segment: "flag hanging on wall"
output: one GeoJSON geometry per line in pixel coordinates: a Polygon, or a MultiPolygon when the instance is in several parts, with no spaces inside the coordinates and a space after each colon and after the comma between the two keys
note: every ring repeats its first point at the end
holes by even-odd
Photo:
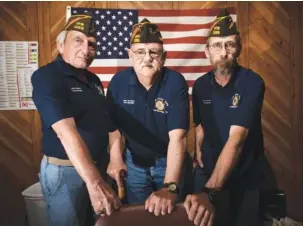
{"type": "MultiPolygon", "coordinates": [[[[191,93],[192,87],[196,79],[206,73],[211,69],[210,62],[206,57],[204,52],[208,30],[221,9],[169,10],[144,10],[122,9],[105,9],[68,7],[67,12],[67,16],[89,12],[93,15],[95,22],[96,34],[97,42],[96,57],[89,69],[89,70],[98,75],[106,89],[109,82],[115,73],[131,66],[126,49],[129,47],[132,26],[145,18],[158,25],[162,35],[164,43],[164,48],[167,52],[167,58],[165,66],[177,71],[181,73],[185,78],[189,86],[189,93],[191,93]]],[[[236,21],[236,8],[228,8],[233,20],[236,21]]]]}

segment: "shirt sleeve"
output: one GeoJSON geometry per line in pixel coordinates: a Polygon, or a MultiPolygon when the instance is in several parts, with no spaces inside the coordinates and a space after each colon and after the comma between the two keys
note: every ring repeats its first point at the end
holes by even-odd
{"type": "Polygon", "coordinates": [[[188,86],[183,76],[180,75],[181,78],[177,84],[171,86],[174,90],[171,92],[172,98],[169,104],[169,110],[167,122],[168,127],[168,131],[170,131],[176,129],[183,129],[188,130],[189,128],[189,101],[188,86]]]}
{"type": "Polygon", "coordinates": [[[235,108],[230,109],[231,111],[231,125],[238,125],[244,127],[248,129],[252,126],[256,117],[260,117],[264,98],[265,86],[265,85],[262,79],[259,80],[254,82],[250,82],[246,89],[240,98],[239,105],[235,108]]]}
{"type": "Polygon", "coordinates": [[[192,90],[192,101],[193,115],[193,119],[195,126],[197,126],[201,124],[202,122],[200,112],[198,97],[197,90],[197,82],[195,82],[195,83],[192,90]]]}
{"type": "Polygon", "coordinates": [[[68,99],[66,87],[63,84],[61,80],[57,75],[53,75],[43,70],[39,70],[34,73],[32,77],[33,95],[33,100],[44,124],[49,128],[55,123],[63,119],[73,117],[72,112],[72,108],[68,99]]]}

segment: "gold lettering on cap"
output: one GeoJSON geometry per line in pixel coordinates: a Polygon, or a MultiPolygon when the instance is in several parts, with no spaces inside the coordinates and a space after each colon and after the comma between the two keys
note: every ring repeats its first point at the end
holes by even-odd
{"type": "Polygon", "coordinates": [[[82,30],[83,32],[84,28],[84,23],[82,22],[76,22],[76,24],[74,26],[75,29],[82,30]]]}

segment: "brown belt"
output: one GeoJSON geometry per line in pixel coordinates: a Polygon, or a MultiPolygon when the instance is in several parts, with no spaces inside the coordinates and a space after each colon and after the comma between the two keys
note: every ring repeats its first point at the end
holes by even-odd
{"type": "Polygon", "coordinates": [[[70,160],[66,159],[58,159],[60,158],[45,156],[45,154],[43,158],[46,159],[47,162],[54,165],[65,166],[73,166],[73,165],[70,160]]]}

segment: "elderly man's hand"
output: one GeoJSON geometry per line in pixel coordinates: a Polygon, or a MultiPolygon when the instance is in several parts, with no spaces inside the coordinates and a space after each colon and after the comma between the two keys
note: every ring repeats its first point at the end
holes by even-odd
{"type": "Polygon", "coordinates": [[[94,209],[95,213],[100,215],[101,214],[112,215],[113,211],[118,210],[121,206],[122,205],[119,199],[114,191],[106,182],[102,181],[98,181],[98,183],[87,184],[87,186],[91,202],[94,209]]]}
{"type": "Polygon", "coordinates": [[[113,160],[111,159],[107,168],[107,173],[111,178],[115,180],[118,186],[119,187],[123,187],[123,178],[121,178],[120,172],[122,171],[127,172],[127,167],[125,163],[122,158],[118,158],[113,160]]]}
{"type": "Polygon", "coordinates": [[[192,194],[187,196],[185,202],[184,201],[184,206],[188,215],[189,220],[193,221],[194,224],[198,226],[211,226],[213,225],[214,217],[214,208],[208,197],[208,195],[204,193],[199,193],[201,194],[192,194]]]}
{"type": "Polygon", "coordinates": [[[155,216],[159,216],[161,214],[163,215],[170,214],[172,211],[177,199],[177,194],[172,193],[167,190],[168,189],[163,188],[153,193],[152,193],[146,201],[145,204],[145,210],[147,210],[150,212],[155,214],[155,216]]]}

